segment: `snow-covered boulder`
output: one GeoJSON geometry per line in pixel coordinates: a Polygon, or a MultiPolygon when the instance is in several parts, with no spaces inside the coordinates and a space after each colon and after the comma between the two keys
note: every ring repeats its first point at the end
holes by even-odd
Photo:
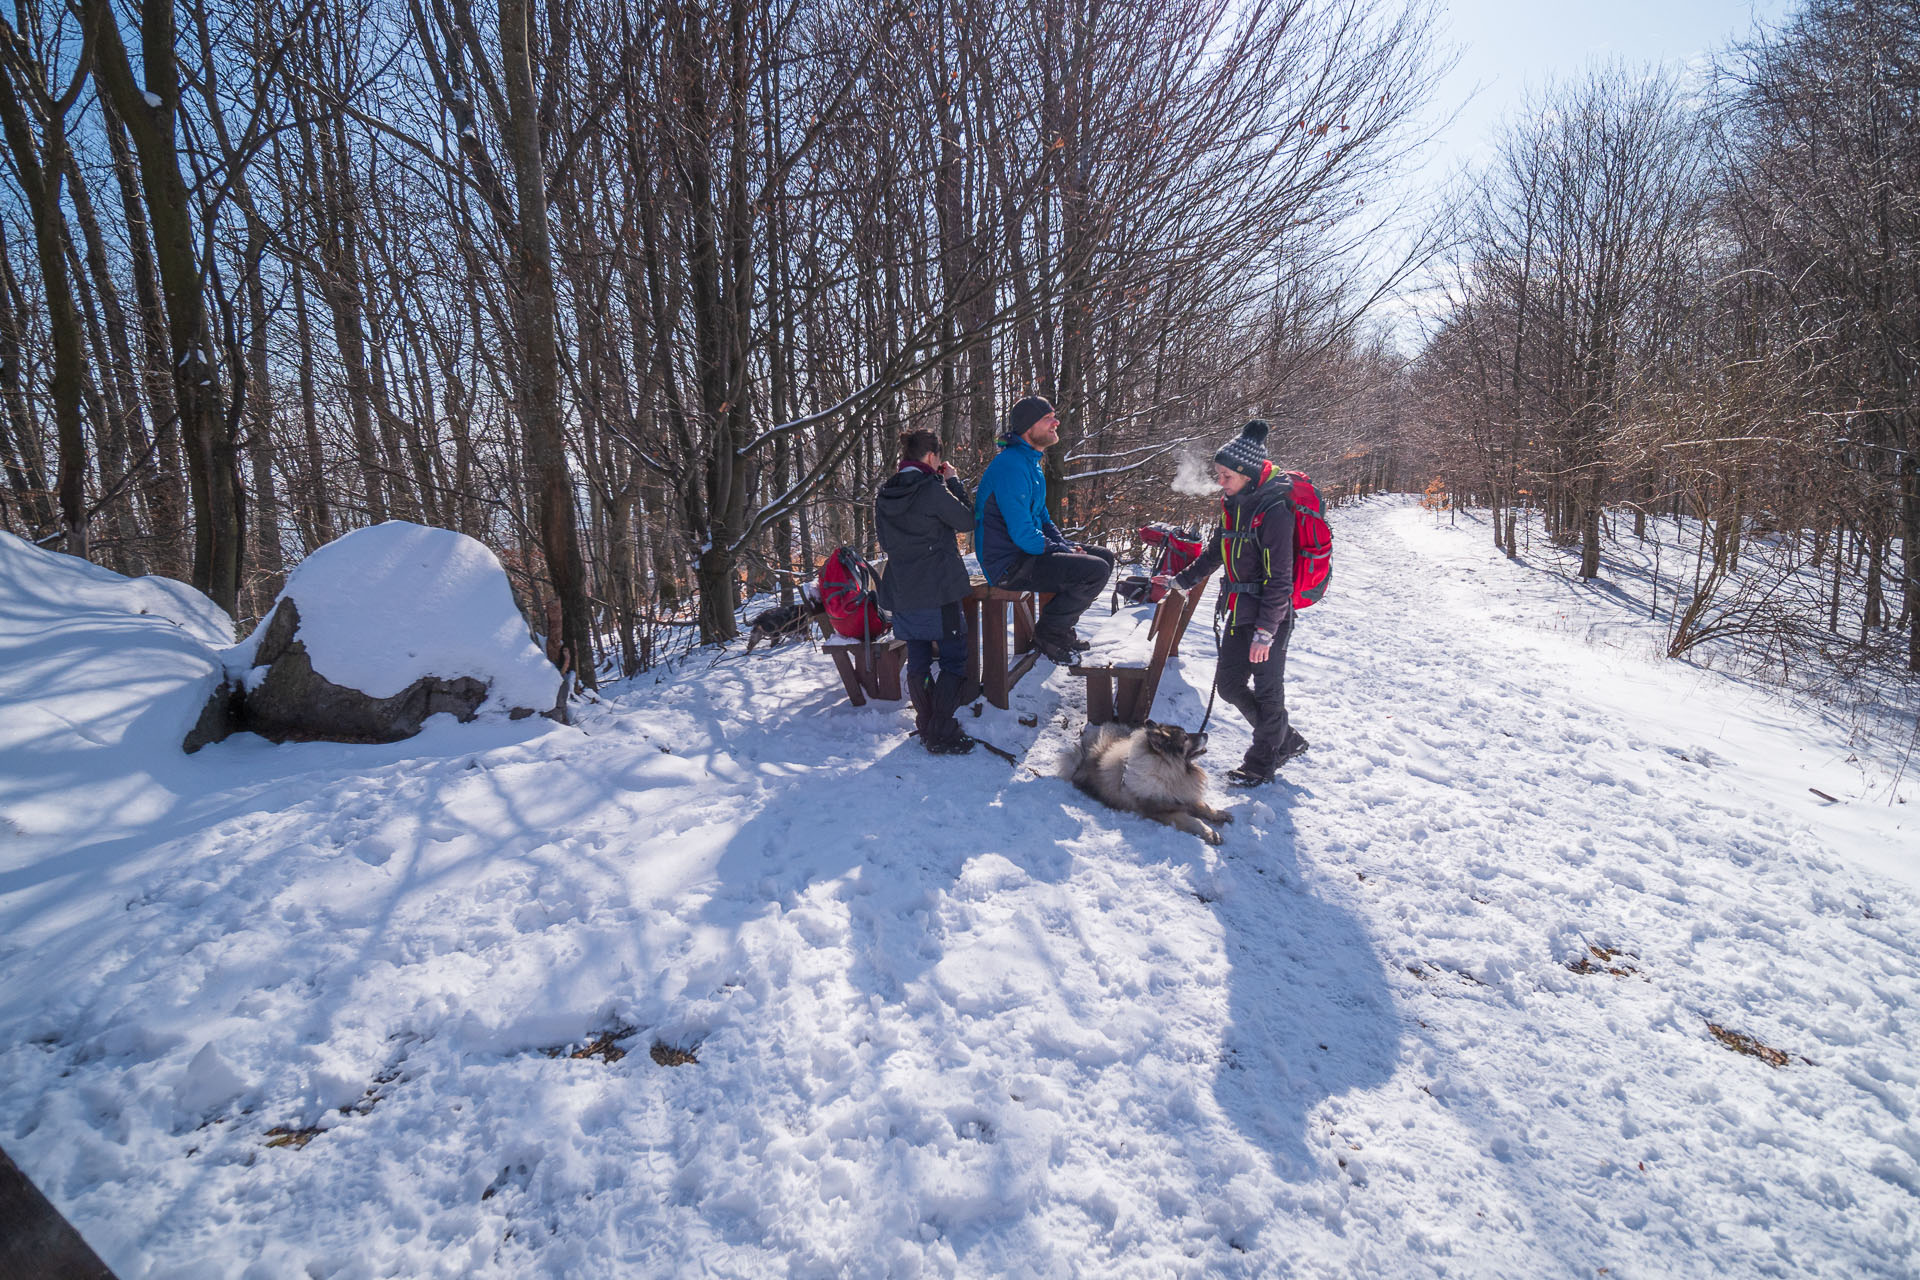
{"type": "Polygon", "coordinates": [[[275,740],[396,741],[414,735],[430,715],[447,711],[463,722],[488,713],[518,719],[536,712],[563,719],[563,678],[533,642],[512,597],[504,567],[486,546],[460,533],[392,520],[352,532],[315,551],[294,570],[270,614],[250,637],[226,653],[228,676],[183,744],[189,752],[241,729],[275,740]]]}
{"type": "Polygon", "coordinates": [[[161,577],[129,578],[71,555],[40,549],[0,531],[0,849],[21,832],[40,836],[87,827],[105,811],[150,815],[171,803],[171,792],[152,772],[189,729],[223,671],[221,653],[234,645],[234,622],[222,609],[187,584],[161,577]],[[140,782],[103,789],[102,778],[139,778],[140,782]]]}

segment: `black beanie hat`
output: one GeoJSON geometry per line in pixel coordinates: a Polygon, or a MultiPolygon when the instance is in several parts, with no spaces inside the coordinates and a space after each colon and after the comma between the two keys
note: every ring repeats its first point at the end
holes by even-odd
{"type": "Polygon", "coordinates": [[[1021,437],[1044,417],[1053,412],[1053,407],[1049,401],[1037,395],[1029,395],[1016,403],[1008,414],[1006,436],[1010,438],[1021,437]]]}
{"type": "Polygon", "coordinates": [[[1270,428],[1265,420],[1254,419],[1245,424],[1240,434],[1221,448],[1214,456],[1215,462],[1259,482],[1265,464],[1270,460],[1264,443],[1270,428]]]}

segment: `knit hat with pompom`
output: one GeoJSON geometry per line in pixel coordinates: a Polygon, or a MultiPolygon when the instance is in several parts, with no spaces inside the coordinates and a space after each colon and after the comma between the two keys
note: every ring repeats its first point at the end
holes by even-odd
{"type": "Polygon", "coordinates": [[[1264,420],[1254,419],[1246,423],[1240,434],[1221,448],[1214,456],[1215,462],[1258,482],[1269,457],[1265,444],[1270,425],[1264,420]]]}

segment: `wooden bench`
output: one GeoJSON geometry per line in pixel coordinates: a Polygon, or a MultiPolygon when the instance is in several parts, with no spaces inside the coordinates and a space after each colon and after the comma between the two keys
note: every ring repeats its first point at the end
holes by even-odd
{"type": "MultiPolygon", "coordinates": [[[[1051,597],[1051,593],[1020,592],[991,587],[982,579],[975,579],[970,595],[961,600],[968,634],[968,688],[977,688],[996,708],[1008,709],[1011,690],[1036,663],[1040,655],[1033,638],[1039,611],[1051,597]]],[[[838,636],[826,614],[816,618],[823,640],[822,648],[833,656],[851,704],[862,707],[870,698],[895,702],[903,697],[902,676],[905,659],[905,642],[890,635],[869,642],[838,636]]]]}
{"type": "Polygon", "coordinates": [[[1036,663],[1040,655],[1033,641],[1039,611],[1053,594],[1008,590],[991,586],[983,579],[975,578],[971,594],[962,601],[968,629],[970,681],[976,681],[990,703],[1001,710],[1008,709],[1011,690],[1036,663]]]}
{"type": "Polygon", "coordinates": [[[1166,662],[1174,656],[1208,583],[1204,580],[1186,592],[1171,588],[1148,616],[1141,606],[1132,606],[1124,619],[1117,615],[1096,629],[1092,646],[1069,671],[1086,679],[1088,722],[1095,725],[1116,722],[1136,726],[1148,720],[1166,662]]]}
{"type": "Polygon", "coordinates": [[[869,698],[887,701],[899,701],[903,695],[901,677],[905,659],[905,642],[889,635],[869,641],[844,637],[834,631],[827,616],[822,614],[817,618],[823,637],[822,649],[832,656],[851,704],[857,707],[865,705],[869,698]]]}

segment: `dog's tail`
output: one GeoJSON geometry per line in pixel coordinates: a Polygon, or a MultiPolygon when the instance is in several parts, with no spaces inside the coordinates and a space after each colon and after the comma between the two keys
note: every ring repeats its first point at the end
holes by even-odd
{"type": "Polygon", "coordinates": [[[1066,778],[1076,787],[1089,794],[1096,794],[1092,784],[1093,766],[1096,748],[1113,733],[1115,726],[1088,724],[1083,729],[1077,741],[1063,751],[1059,775],[1066,778]]]}

